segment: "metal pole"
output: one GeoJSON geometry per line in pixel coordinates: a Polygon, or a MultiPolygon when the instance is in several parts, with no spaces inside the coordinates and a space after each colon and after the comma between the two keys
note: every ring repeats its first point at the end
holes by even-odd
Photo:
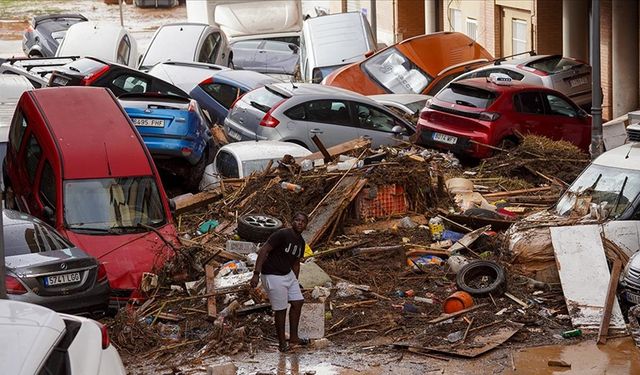
{"type": "Polygon", "coordinates": [[[6,299],[7,297],[6,287],[5,280],[5,254],[4,245],[3,222],[3,212],[2,212],[4,205],[3,199],[4,197],[4,193],[0,192],[0,299],[6,299]]]}
{"type": "Polygon", "coordinates": [[[376,4],[376,0],[370,0],[370,16],[371,20],[370,24],[373,34],[376,43],[378,43],[377,38],[377,15],[376,4]]]}
{"type": "Polygon", "coordinates": [[[592,69],[592,105],[591,109],[592,121],[592,136],[591,138],[590,153],[593,160],[603,153],[602,109],[601,67],[600,64],[600,0],[592,0],[591,22],[590,33],[590,51],[591,57],[590,62],[592,69]]]}
{"type": "Polygon", "coordinates": [[[123,18],[123,0],[119,0],[119,8],[120,18],[121,26],[124,27],[123,18]]]}

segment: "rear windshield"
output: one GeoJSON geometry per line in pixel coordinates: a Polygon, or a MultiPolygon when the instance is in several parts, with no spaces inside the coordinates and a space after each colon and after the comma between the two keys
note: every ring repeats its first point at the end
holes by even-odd
{"type": "Polygon", "coordinates": [[[244,96],[242,100],[247,103],[248,103],[253,107],[265,113],[269,111],[272,107],[284,99],[286,99],[285,97],[280,95],[275,92],[263,87],[252,91],[248,93],[244,96]]]}
{"type": "Polygon", "coordinates": [[[426,86],[431,82],[432,78],[427,75],[410,60],[395,48],[390,48],[373,56],[364,63],[363,66],[367,73],[378,83],[391,93],[422,93],[426,86]]]}
{"type": "Polygon", "coordinates": [[[3,228],[5,256],[10,256],[56,250],[66,249],[73,246],[57,234],[53,228],[36,222],[30,222],[24,221],[19,224],[5,225],[3,228]]]}
{"type": "Polygon", "coordinates": [[[87,75],[98,71],[103,68],[107,65],[95,60],[84,58],[86,59],[80,59],[66,65],[64,66],[68,69],[72,71],[86,76],[87,75]]]}
{"type": "Polygon", "coordinates": [[[470,86],[453,83],[436,95],[436,98],[441,101],[476,108],[480,108],[484,109],[488,107],[494,102],[498,95],[493,92],[477,88],[470,86]]]}
{"type": "Polygon", "coordinates": [[[202,26],[196,25],[182,25],[178,26],[163,27],[157,34],[152,41],[141,65],[146,69],[161,61],[169,60],[180,61],[194,61],[196,48],[202,32],[202,26]]]}
{"type": "Polygon", "coordinates": [[[548,74],[555,74],[574,67],[579,65],[583,65],[583,63],[570,59],[559,56],[550,56],[550,57],[532,62],[526,65],[532,68],[542,71],[548,74]]]}

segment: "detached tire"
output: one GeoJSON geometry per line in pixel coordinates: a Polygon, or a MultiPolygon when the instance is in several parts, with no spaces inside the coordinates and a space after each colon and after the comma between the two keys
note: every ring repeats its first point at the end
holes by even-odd
{"type": "Polygon", "coordinates": [[[239,218],[238,223],[237,234],[243,239],[253,242],[265,242],[271,234],[281,228],[282,228],[282,222],[278,219],[269,215],[257,214],[247,214],[249,215],[244,215],[239,218]]]}
{"type": "Polygon", "coordinates": [[[485,297],[490,294],[494,296],[503,294],[506,290],[506,279],[504,269],[499,265],[492,261],[485,261],[481,260],[472,262],[464,266],[458,273],[456,277],[456,282],[459,289],[477,297],[485,297]]]}

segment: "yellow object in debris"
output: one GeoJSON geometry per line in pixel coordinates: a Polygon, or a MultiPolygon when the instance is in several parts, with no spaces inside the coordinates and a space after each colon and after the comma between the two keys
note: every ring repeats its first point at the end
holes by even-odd
{"type": "Polygon", "coordinates": [[[304,258],[309,257],[313,255],[313,251],[312,250],[308,244],[305,244],[304,258]]]}

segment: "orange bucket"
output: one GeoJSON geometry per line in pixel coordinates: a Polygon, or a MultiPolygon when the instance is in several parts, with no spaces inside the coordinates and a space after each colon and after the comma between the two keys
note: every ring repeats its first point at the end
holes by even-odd
{"type": "Polygon", "coordinates": [[[443,311],[448,314],[457,312],[470,307],[474,305],[474,301],[472,296],[468,293],[463,291],[458,291],[447,297],[443,304],[443,311]]]}

